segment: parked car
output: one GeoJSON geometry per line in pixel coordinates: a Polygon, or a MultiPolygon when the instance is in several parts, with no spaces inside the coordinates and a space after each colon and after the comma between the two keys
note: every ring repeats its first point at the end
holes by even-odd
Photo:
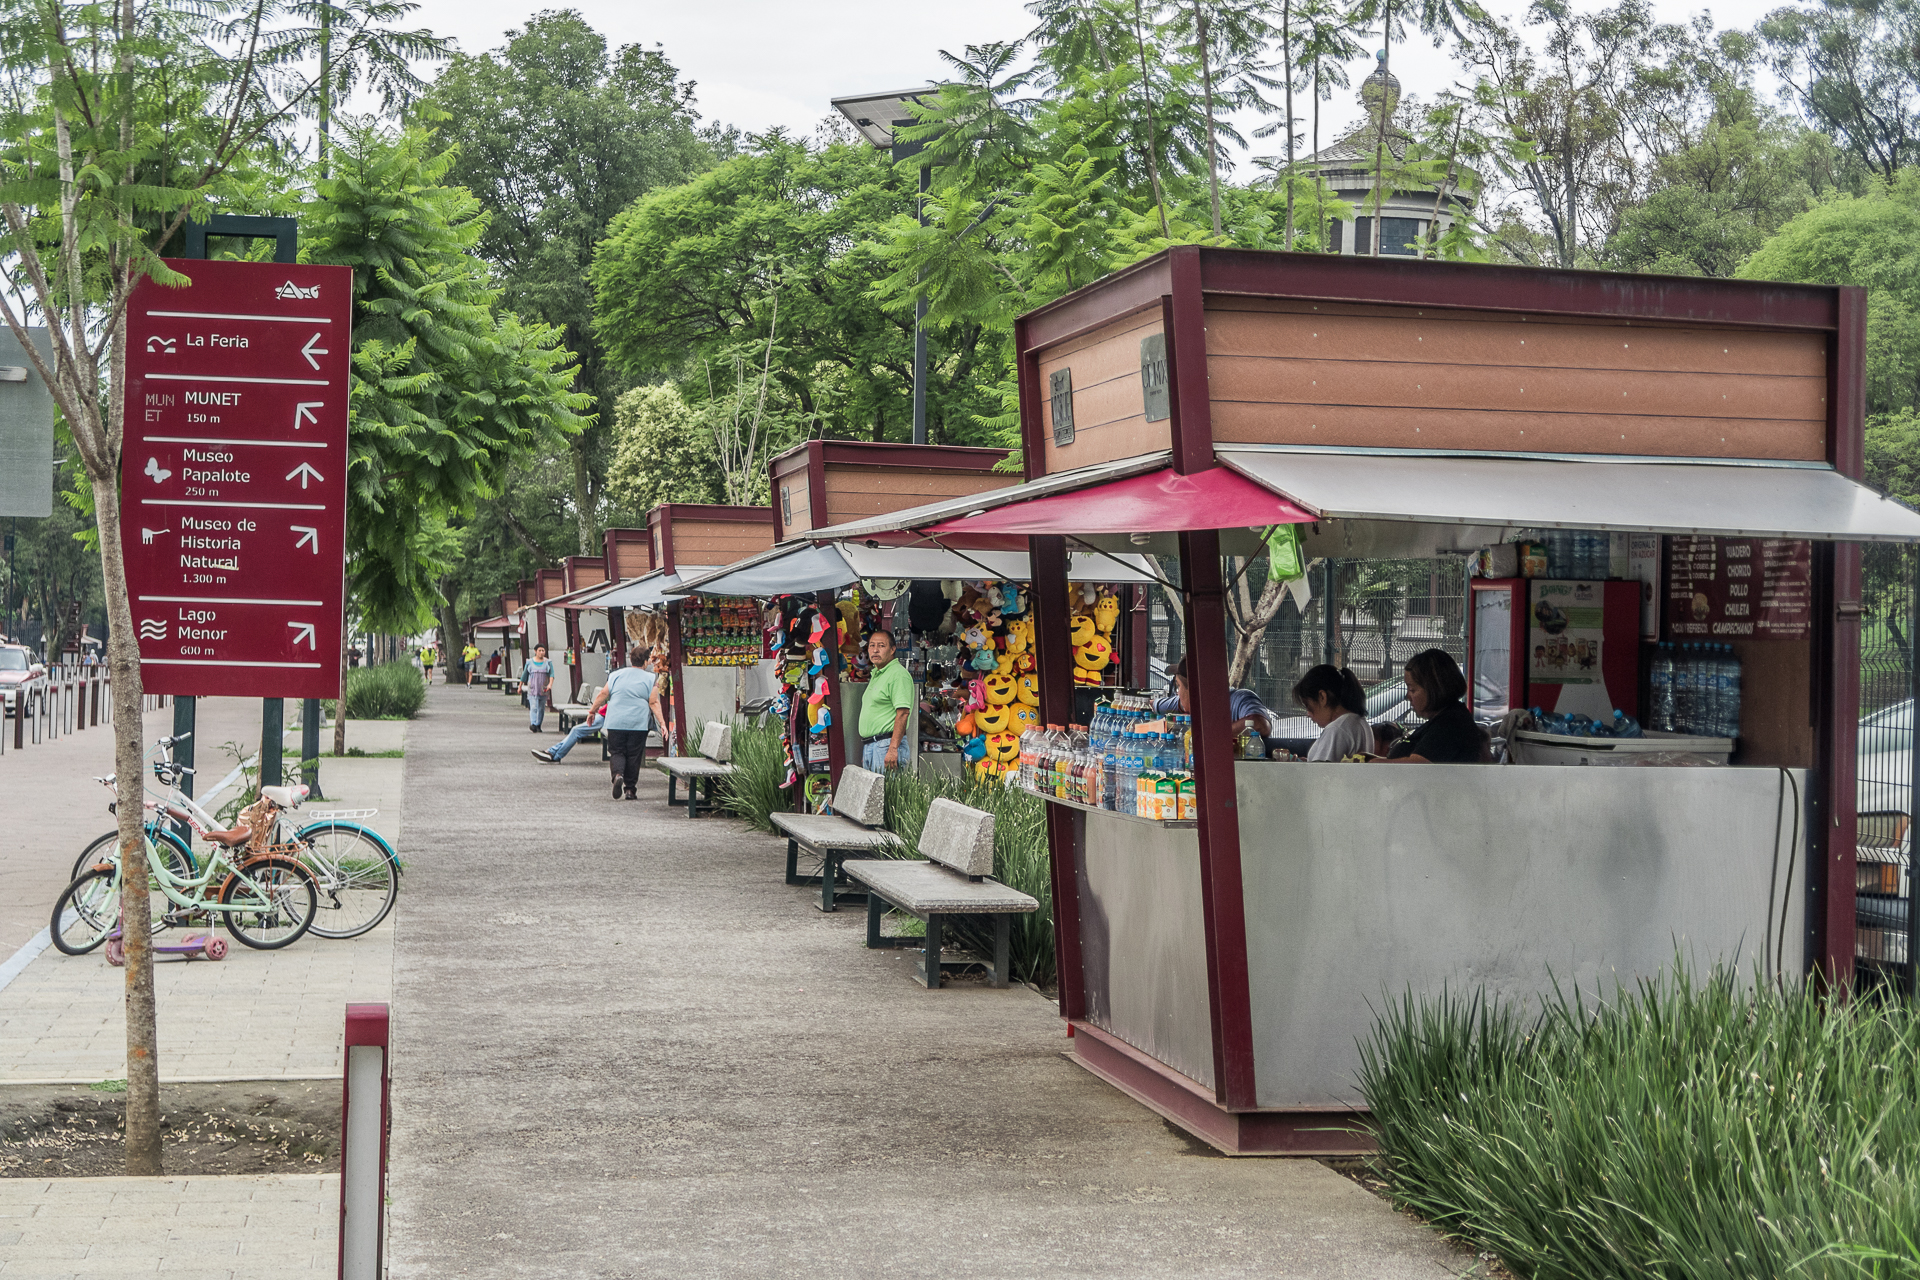
{"type": "Polygon", "coordinates": [[[4,701],[8,715],[23,705],[30,710],[46,694],[48,679],[45,667],[35,660],[30,650],[20,645],[0,644],[0,700],[4,701]]]}
{"type": "Polygon", "coordinates": [[[1909,699],[1891,705],[1862,718],[1858,731],[1856,772],[1858,812],[1862,814],[1891,813],[1908,814],[1912,776],[1913,702],[1909,699]]]}

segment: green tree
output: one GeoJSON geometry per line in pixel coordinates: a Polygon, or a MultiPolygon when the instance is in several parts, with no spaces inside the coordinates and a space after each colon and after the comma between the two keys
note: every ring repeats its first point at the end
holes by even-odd
{"type": "Polygon", "coordinates": [[[609,493],[632,510],[645,511],[662,502],[710,503],[720,501],[722,489],[719,462],[710,422],[687,403],[673,383],[661,383],[628,391],[616,404],[613,453],[608,476],[609,493]]]}
{"type": "MultiPolygon", "coordinates": [[[[455,57],[434,84],[429,101],[446,115],[439,132],[457,156],[447,181],[471,190],[490,215],[478,243],[478,254],[494,265],[507,308],[563,330],[565,345],[580,357],[579,388],[604,412],[629,382],[606,359],[593,323],[592,256],[616,215],[648,191],[678,185],[712,163],[712,147],[699,134],[692,89],[660,50],[630,44],[610,53],[606,39],[571,9],[538,13],[489,54],[455,57]]],[[[592,428],[572,438],[568,450],[580,554],[592,554],[599,540],[596,510],[604,479],[605,429],[592,428]]]]}
{"type": "Polygon", "coordinates": [[[314,197],[303,211],[303,257],[355,268],[355,303],[347,525],[350,588],[357,611],[372,630],[408,634],[438,616],[449,642],[461,633],[442,588],[459,553],[459,531],[485,499],[496,497],[514,463],[563,444],[584,430],[587,396],[571,389],[578,369],[557,328],[523,319],[503,306],[500,292],[476,251],[487,218],[469,191],[446,184],[454,159],[425,128],[396,131],[360,126],[337,144],[331,177],[316,181],[314,197]]]}
{"type": "Polygon", "coordinates": [[[1864,168],[1888,181],[1916,160],[1920,141],[1920,5],[1913,0],[1823,0],[1807,7],[1784,7],[1773,12],[1757,27],[1775,72],[1807,117],[1828,132],[1864,168]]]}
{"type": "MultiPolygon", "coordinates": [[[[875,305],[869,291],[889,269],[874,239],[894,218],[912,222],[914,175],[895,171],[885,155],[862,143],[836,140],[815,147],[777,131],[748,139],[747,151],[680,187],[649,194],[617,216],[593,263],[598,333],[611,359],[634,380],[674,379],[690,405],[733,399],[736,357],[760,368],[770,333],[774,335],[768,395],[787,431],[876,439],[905,436],[911,420],[912,314],[892,314],[875,305]]],[[[940,443],[967,443],[979,435],[973,419],[993,402],[980,386],[984,333],[976,323],[944,329],[928,363],[929,437],[940,443]]]]}
{"type": "MultiPolygon", "coordinates": [[[[0,314],[18,341],[31,318],[48,328],[53,359],[28,346],[29,359],[54,396],[91,490],[108,624],[117,774],[128,779],[141,776],[141,678],[121,548],[118,472],[124,436],[125,323],[128,298],[141,279],[182,283],[154,254],[190,217],[248,205],[258,192],[257,178],[291,145],[291,120],[312,105],[315,85],[306,68],[317,51],[318,33],[277,0],[154,0],[106,5],[69,0],[18,0],[0,9],[0,253],[7,261],[11,288],[0,293],[0,314]]],[[[125,883],[128,1097],[126,1116],[127,1171],[131,1174],[160,1174],[158,1071],[147,878],[138,805],[120,806],[119,836],[125,883]]],[[[366,0],[341,9],[334,39],[351,58],[390,35],[385,24],[411,10],[406,4],[366,0]]]]}

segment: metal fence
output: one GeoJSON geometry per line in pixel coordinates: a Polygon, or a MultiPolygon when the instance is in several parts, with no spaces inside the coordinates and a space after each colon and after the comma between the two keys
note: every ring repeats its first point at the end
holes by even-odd
{"type": "MultiPolygon", "coordinates": [[[[4,694],[3,718],[0,722],[0,754],[9,749],[21,749],[112,722],[111,683],[104,666],[56,665],[47,668],[45,680],[28,689],[4,694]]],[[[142,700],[161,706],[165,699],[142,700]]]]}
{"type": "Polygon", "coordinates": [[[1920,555],[1914,548],[1875,544],[1863,548],[1859,739],[1856,764],[1860,831],[1856,861],[1856,950],[1863,980],[1912,988],[1913,931],[1910,827],[1914,730],[1913,679],[1915,616],[1914,582],[1920,555]]]}

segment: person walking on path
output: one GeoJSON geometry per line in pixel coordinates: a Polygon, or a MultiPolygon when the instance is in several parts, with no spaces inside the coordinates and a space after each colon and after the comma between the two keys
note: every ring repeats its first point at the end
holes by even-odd
{"type": "Polygon", "coordinates": [[[553,664],[547,659],[547,649],[545,645],[537,645],[533,657],[523,668],[523,680],[528,699],[530,732],[542,733],[547,702],[552,684],[554,672],[553,664]]]}
{"type": "Polygon", "coordinates": [[[435,647],[430,643],[423,645],[420,656],[425,683],[431,686],[432,680],[432,672],[437,656],[435,647]]]}
{"type": "Polygon", "coordinates": [[[636,799],[636,781],[644,762],[647,739],[653,724],[662,719],[658,674],[648,668],[650,653],[644,646],[630,648],[627,667],[611,672],[605,685],[596,696],[593,708],[605,707],[605,731],[614,798],[636,799]]]}
{"type": "Polygon", "coordinates": [[[470,642],[464,646],[462,653],[462,660],[465,670],[467,687],[472,687],[477,676],[480,651],[477,646],[470,642]]]}
{"type": "Polygon", "coordinates": [[[872,672],[863,694],[858,726],[863,742],[862,765],[877,774],[899,767],[911,768],[911,750],[904,740],[908,718],[918,704],[911,675],[896,658],[893,635],[887,630],[876,630],[868,636],[868,651],[872,672]]]}

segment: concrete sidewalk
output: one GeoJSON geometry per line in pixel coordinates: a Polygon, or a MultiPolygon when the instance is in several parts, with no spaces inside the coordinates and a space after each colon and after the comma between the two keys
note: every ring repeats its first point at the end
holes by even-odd
{"type": "Polygon", "coordinates": [[[1208,1276],[1423,1278],[1462,1274],[1473,1260],[1315,1162],[1224,1159],[1065,1060],[1063,1027],[1051,1002],[1026,988],[924,990],[900,953],[864,950],[864,912],[822,915],[781,878],[785,844],[723,817],[692,822],[663,804],[664,780],[649,773],[637,803],[611,800],[598,753],[577,753],[560,767],[534,763],[518,707],[436,688],[405,759],[411,851],[408,913],[396,957],[391,1273],[396,1277],[855,1276],[1208,1276]]]}

